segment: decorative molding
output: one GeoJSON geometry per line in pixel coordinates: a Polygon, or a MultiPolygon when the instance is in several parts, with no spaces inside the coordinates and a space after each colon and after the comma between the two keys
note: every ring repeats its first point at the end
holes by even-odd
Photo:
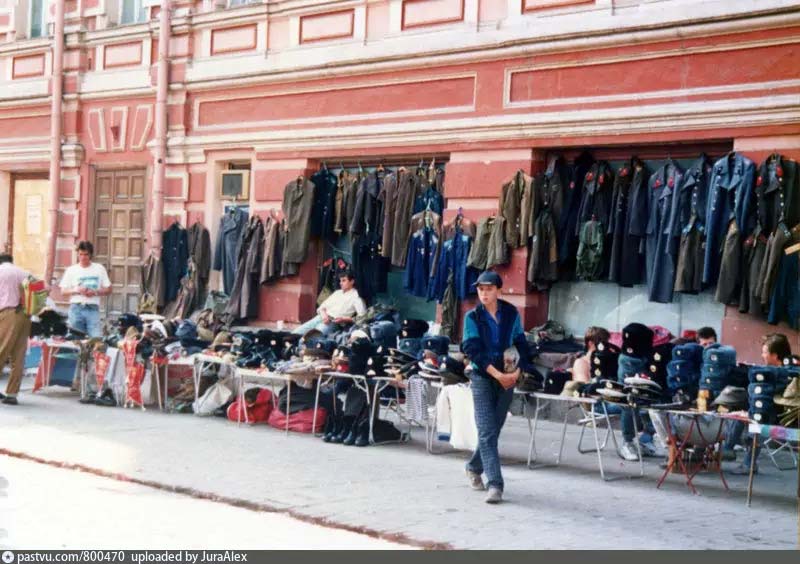
{"type": "Polygon", "coordinates": [[[402,0],[401,29],[402,30],[456,23],[464,21],[465,13],[465,0],[402,0]],[[452,13],[452,6],[457,7],[457,14],[447,15],[437,19],[422,19],[418,17],[412,23],[408,23],[409,17],[413,18],[412,11],[414,6],[424,6],[428,6],[434,11],[440,11],[449,7],[452,13]]]}
{"type": "Polygon", "coordinates": [[[275,131],[242,132],[213,135],[194,135],[183,138],[182,147],[175,147],[176,154],[194,149],[215,150],[254,147],[257,152],[281,151],[291,146],[296,151],[327,150],[356,147],[409,146],[479,142],[498,140],[529,140],[541,138],[606,136],[611,132],[615,135],[665,133],[680,131],[792,125],[800,123],[800,98],[795,95],[779,95],[716,101],[683,102],[619,108],[580,109],[569,112],[546,112],[418,121],[410,128],[404,123],[353,125],[349,124],[307,129],[286,129],[275,131]]]}
{"type": "Polygon", "coordinates": [[[45,53],[15,57],[11,62],[11,76],[12,80],[44,76],[46,68],[46,60],[45,53]],[[27,66],[38,63],[39,67],[33,67],[26,69],[27,66]],[[18,65],[23,68],[18,72],[18,65]]]}
{"type": "Polygon", "coordinates": [[[165,174],[165,179],[176,179],[181,181],[181,196],[170,196],[165,193],[164,198],[166,200],[180,202],[184,202],[188,200],[189,190],[189,171],[171,171],[167,170],[165,174]]]}
{"type": "Polygon", "coordinates": [[[614,102],[629,103],[659,99],[675,99],[720,94],[729,94],[743,92],[749,92],[770,91],[778,89],[800,88],[800,79],[764,82],[742,83],[717,86],[701,87],[679,89],[657,90],[623,94],[525,100],[514,102],[510,101],[511,91],[511,77],[515,71],[507,70],[504,85],[504,94],[503,105],[504,109],[531,108],[544,108],[558,106],[582,106],[614,102]]]}
{"type": "Polygon", "coordinates": [[[95,108],[88,111],[88,125],[87,129],[94,149],[98,153],[107,151],[106,136],[106,132],[104,112],[103,108],[95,108]]]}
{"type": "Polygon", "coordinates": [[[140,42],[120,43],[109,45],[105,45],[103,49],[103,63],[102,70],[129,67],[140,66],[144,64],[143,57],[143,45],[141,41],[140,42]],[[126,48],[135,48],[135,57],[129,55],[126,59],[126,48]],[[109,62],[109,55],[111,55],[112,62],[109,62]],[[119,60],[114,60],[117,56],[119,60]]]}
{"type": "Polygon", "coordinates": [[[379,81],[369,81],[333,86],[324,86],[300,87],[244,97],[233,98],[226,96],[197,97],[194,101],[193,114],[193,129],[200,131],[230,129],[236,127],[251,127],[297,125],[320,123],[339,123],[343,121],[361,121],[373,119],[405,118],[409,117],[428,116],[450,113],[475,112],[477,95],[477,73],[473,72],[448,74],[379,81]],[[332,115],[309,118],[296,118],[220,124],[216,125],[200,125],[201,107],[203,103],[223,101],[232,102],[244,100],[271,98],[281,96],[375,88],[381,86],[392,86],[408,84],[427,84],[460,79],[472,79],[472,104],[463,106],[455,106],[418,110],[380,112],[373,114],[356,114],[332,115]]]}
{"type": "Polygon", "coordinates": [[[355,8],[350,9],[299,16],[299,43],[304,44],[337,39],[350,38],[354,37],[355,13],[355,8]],[[345,24],[346,31],[323,34],[311,35],[307,37],[306,27],[316,24],[334,26],[334,20],[343,16],[348,20],[345,24]]]}
{"type": "Polygon", "coordinates": [[[229,53],[234,53],[255,50],[258,42],[257,37],[257,31],[258,27],[255,23],[232,27],[211,30],[210,45],[210,53],[212,56],[229,53]],[[249,42],[238,44],[234,42],[238,39],[235,36],[242,32],[246,32],[250,32],[249,42]],[[227,46],[223,43],[222,47],[217,47],[216,44],[221,42],[235,40],[232,44],[227,46]]]}
{"type": "Polygon", "coordinates": [[[595,0],[522,0],[522,13],[529,13],[558,8],[570,8],[575,6],[591,4],[596,4],[595,0]]]}
{"type": "Polygon", "coordinates": [[[110,127],[119,127],[116,144],[114,141],[113,130],[112,133],[112,141],[111,152],[124,152],[127,147],[127,128],[128,106],[116,106],[111,108],[110,127]],[[121,116],[118,125],[115,117],[117,116],[121,116]]]}

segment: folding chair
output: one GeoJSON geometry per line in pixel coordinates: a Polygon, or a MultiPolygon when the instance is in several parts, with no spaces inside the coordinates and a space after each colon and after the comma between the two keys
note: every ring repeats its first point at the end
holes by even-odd
{"type": "Polygon", "coordinates": [[[798,464],[798,457],[796,452],[798,449],[798,445],[789,440],[784,441],[776,439],[770,437],[764,442],[762,446],[776,468],[781,471],[792,470],[797,468],[798,464]],[[791,464],[782,466],[778,463],[777,456],[784,451],[789,453],[791,464]]]}

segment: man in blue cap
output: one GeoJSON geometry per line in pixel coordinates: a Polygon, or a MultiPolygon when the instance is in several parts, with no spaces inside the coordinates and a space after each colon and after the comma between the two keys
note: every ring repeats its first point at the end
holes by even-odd
{"type": "Polygon", "coordinates": [[[475,417],[478,434],[478,447],[466,466],[466,471],[471,487],[476,490],[488,489],[486,503],[500,503],[504,486],[498,449],[498,441],[513,395],[513,389],[521,371],[529,368],[529,351],[519,314],[514,306],[499,298],[502,279],[496,272],[484,271],[476,282],[480,304],[465,315],[462,350],[472,363],[471,387],[473,396],[475,417]],[[518,367],[509,372],[504,366],[504,353],[510,346],[515,346],[519,356],[518,367]],[[481,477],[485,472],[487,479],[486,487],[481,477]]]}

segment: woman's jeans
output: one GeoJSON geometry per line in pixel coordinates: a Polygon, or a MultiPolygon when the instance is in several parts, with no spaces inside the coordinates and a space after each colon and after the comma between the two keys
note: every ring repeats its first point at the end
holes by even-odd
{"type": "Polygon", "coordinates": [[[480,474],[486,473],[488,486],[503,490],[504,484],[502,476],[498,445],[499,436],[505,421],[513,396],[513,389],[504,390],[498,381],[492,377],[476,374],[471,381],[471,386],[474,403],[474,412],[478,435],[478,447],[466,466],[467,470],[480,474]]]}

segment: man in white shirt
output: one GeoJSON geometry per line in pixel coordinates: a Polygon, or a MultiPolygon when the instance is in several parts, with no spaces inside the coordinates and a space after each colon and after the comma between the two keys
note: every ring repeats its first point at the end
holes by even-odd
{"type": "Polygon", "coordinates": [[[68,316],[68,324],[70,328],[87,334],[91,337],[102,337],[102,330],[100,324],[100,297],[111,294],[112,289],[110,280],[106,270],[101,264],[92,262],[94,248],[90,241],[80,241],[77,247],[78,257],[78,264],[72,265],[65,271],[60,283],[60,287],[62,295],[70,298],[70,306],[68,316]]]}
{"type": "Polygon", "coordinates": [[[313,329],[321,330],[325,335],[331,335],[340,329],[344,325],[353,323],[355,317],[365,312],[366,308],[355,287],[355,278],[351,272],[343,272],[339,277],[339,283],[340,289],[332,293],[317,309],[317,315],[307,322],[295,329],[293,333],[303,335],[313,329]]]}

